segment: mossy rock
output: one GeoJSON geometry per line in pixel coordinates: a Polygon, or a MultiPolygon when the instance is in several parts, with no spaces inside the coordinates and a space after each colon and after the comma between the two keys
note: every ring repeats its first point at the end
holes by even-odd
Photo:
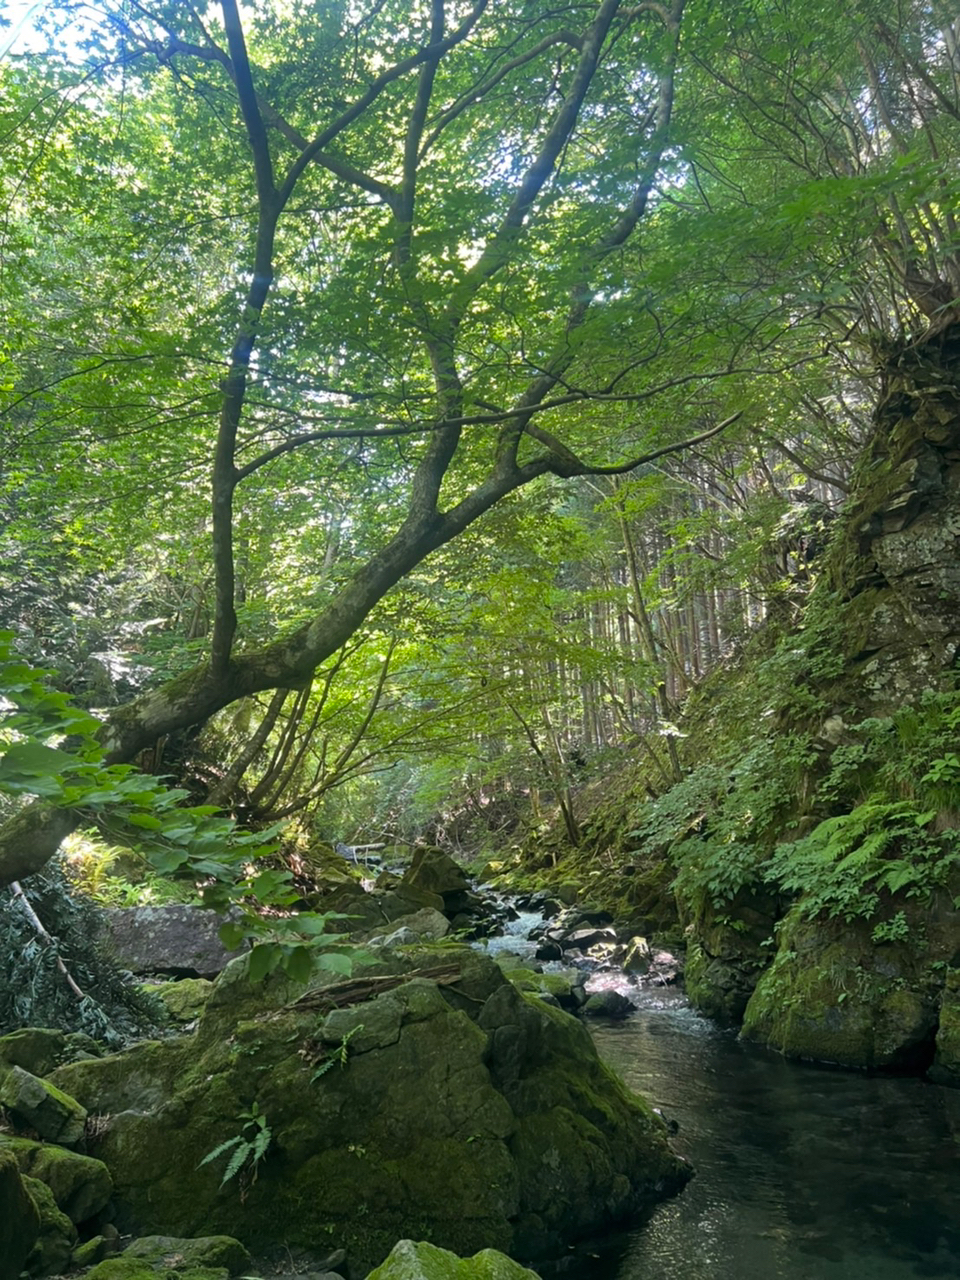
{"type": "Polygon", "coordinates": [[[859,1068],[917,1070],[926,1067],[932,1058],[939,996],[935,965],[939,949],[928,937],[925,945],[908,944],[872,943],[869,921],[805,920],[801,903],[789,913],[780,930],[778,952],[773,964],[762,977],[745,1011],[742,1038],[763,1043],[789,1056],[859,1068]]]}
{"type": "Polygon", "coordinates": [[[948,970],[943,993],[936,1042],[936,1053],[929,1075],[936,1083],[960,1087],[960,968],[955,967],[948,970]]]}
{"type": "Polygon", "coordinates": [[[722,915],[709,904],[702,905],[688,926],[684,984],[687,995],[694,1008],[724,1025],[739,1025],[762,972],[770,965],[772,954],[770,945],[780,908],[777,897],[745,887],[724,908],[722,915]]]}
{"type": "Polygon", "coordinates": [[[38,1179],[50,1188],[57,1206],[75,1224],[84,1223],[102,1210],[111,1198],[113,1187],[109,1171],[102,1161],[53,1144],[36,1142],[30,1139],[9,1137],[0,1133],[0,1152],[9,1151],[15,1158],[22,1174],[38,1179]]]}
{"type": "Polygon", "coordinates": [[[0,1037],[0,1066],[18,1066],[35,1076],[45,1076],[61,1061],[68,1049],[68,1035],[59,1029],[27,1027],[0,1037]]]}
{"type": "Polygon", "coordinates": [[[66,1269],[77,1242],[77,1230],[67,1215],[58,1208],[51,1190],[45,1183],[26,1175],[22,1180],[39,1212],[39,1229],[37,1239],[26,1261],[26,1269],[31,1277],[44,1277],[58,1274],[66,1269]]]}
{"type": "Polygon", "coordinates": [[[71,1096],[47,1080],[34,1075],[18,1066],[12,1066],[0,1080],[0,1101],[10,1112],[15,1124],[35,1131],[42,1137],[68,1146],[76,1144],[83,1138],[88,1112],[71,1096]]]}
{"type": "Polygon", "coordinates": [[[229,1275],[236,1275],[250,1266],[251,1260],[249,1252],[237,1239],[222,1235],[187,1238],[155,1235],[139,1238],[131,1243],[123,1253],[123,1259],[137,1259],[147,1263],[156,1269],[175,1267],[179,1270],[194,1268],[226,1269],[229,1275]]]}
{"type": "Polygon", "coordinates": [[[369,1274],[368,1280],[537,1280],[535,1273],[525,1268],[502,1253],[492,1249],[483,1250],[468,1258],[460,1258],[456,1254],[426,1242],[402,1240],[396,1244],[382,1264],[369,1274]]]}
{"type": "Polygon", "coordinates": [[[116,1252],[116,1241],[104,1235],[97,1235],[76,1246],[71,1256],[70,1269],[75,1270],[91,1267],[116,1252]]]}
{"type": "Polygon", "coordinates": [[[187,1266],[153,1267],[143,1259],[121,1256],[104,1260],[88,1271],[84,1280],[159,1280],[205,1280],[229,1280],[229,1273],[226,1268],[197,1267],[187,1266]]]}
{"type": "Polygon", "coordinates": [[[0,1146],[0,1280],[17,1280],[25,1263],[39,1236],[41,1220],[39,1210],[22,1177],[15,1157],[8,1148],[0,1146]]]}
{"type": "Polygon", "coordinates": [[[145,985],[145,989],[156,996],[163,1005],[172,1021],[178,1023],[188,1023],[197,1018],[202,1011],[213,989],[213,981],[201,978],[185,978],[178,981],[153,985],[145,985]]]}
{"type": "Polygon", "coordinates": [[[463,1255],[482,1249],[556,1249],[580,1234],[594,1233],[681,1186],[689,1171],[669,1149],[663,1124],[601,1064],[589,1034],[576,1020],[516,991],[490,959],[468,948],[405,948],[358,972],[357,982],[383,979],[394,986],[367,1000],[330,1011],[324,1004],[337,976],[327,974],[310,993],[286,980],[251,987],[239,961],[221,975],[194,1036],[136,1047],[127,1054],[63,1067],[56,1073],[92,1108],[110,1115],[94,1148],[114,1174],[118,1226],[127,1232],[226,1233],[257,1249],[284,1243],[319,1255],[346,1247],[352,1273],[379,1264],[398,1238],[425,1238],[463,1255]],[[220,1145],[251,1134],[243,1118],[255,1102],[270,1140],[253,1177],[248,1164],[221,1186],[229,1153],[205,1163],[205,1157],[220,1145]],[[546,1184],[539,1165],[555,1151],[561,1168],[546,1184]],[[440,965],[450,973],[442,984],[415,975],[440,965]],[[539,1214],[539,1234],[527,1226],[539,1214]]]}
{"type": "Polygon", "coordinates": [[[504,970],[505,975],[511,983],[521,991],[529,994],[552,997],[564,1007],[574,1006],[578,1003],[573,992],[574,980],[580,985],[578,974],[546,973],[521,966],[504,970]]]}

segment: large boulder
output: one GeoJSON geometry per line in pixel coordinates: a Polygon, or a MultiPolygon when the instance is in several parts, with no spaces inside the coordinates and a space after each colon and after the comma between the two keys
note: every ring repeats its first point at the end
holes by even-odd
{"type": "Polygon", "coordinates": [[[118,1224],[124,1231],[229,1234],[258,1249],[282,1242],[320,1257],[346,1246],[352,1274],[380,1263],[397,1239],[429,1234],[435,1243],[465,1255],[492,1246],[528,1259],[546,1255],[574,1238],[596,1232],[683,1185],[689,1170],[670,1150],[663,1123],[603,1065],[586,1030],[573,1018],[515,990],[492,961],[467,948],[382,951],[381,960],[346,983],[327,973],[306,990],[279,974],[258,985],[248,982],[245,959],[231,964],[218,981],[193,1036],[137,1046],[123,1054],[60,1067],[53,1079],[109,1119],[94,1148],[113,1173],[118,1224]]]}
{"type": "Polygon", "coordinates": [[[481,1251],[469,1258],[463,1258],[429,1243],[401,1240],[396,1244],[382,1264],[371,1273],[369,1280],[537,1280],[536,1274],[500,1252],[490,1249],[481,1251]]]}
{"type": "Polygon", "coordinates": [[[416,850],[412,862],[405,872],[401,882],[400,891],[420,891],[441,897],[448,909],[462,910],[463,895],[469,892],[470,884],[461,866],[449,855],[439,849],[428,847],[416,850]]]}
{"type": "Polygon", "coordinates": [[[224,920],[209,910],[181,904],[169,904],[158,906],[107,909],[102,912],[104,923],[104,945],[119,966],[136,974],[170,973],[182,976],[215,977],[237,953],[224,947],[218,933],[224,920]]]}
{"type": "Polygon", "coordinates": [[[70,1037],[59,1029],[27,1027],[0,1037],[0,1074],[5,1074],[5,1068],[17,1066],[37,1076],[44,1076],[68,1056],[70,1037]]]}
{"type": "Polygon", "coordinates": [[[945,968],[960,942],[960,916],[946,899],[930,903],[907,900],[905,908],[913,923],[904,942],[874,942],[872,922],[805,918],[802,901],[789,912],[778,931],[778,951],[773,963],[760,979],[745,1011],[742,1038],[766,1044],[789,1056],[871,1069],[924,1070],[933,1059],[945,968]]]}
{"type": "Polygon", "coordinates": [[[0,1280],[17,1280],[26,1261],[38,1238],[40,1227],[39,1211],[24,1182],[13,1153],[0,1146],[0,1280]]]}

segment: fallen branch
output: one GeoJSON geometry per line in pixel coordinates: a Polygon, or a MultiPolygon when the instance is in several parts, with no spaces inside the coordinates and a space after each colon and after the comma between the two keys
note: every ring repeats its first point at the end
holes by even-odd
{"type": "Polygon", "coordinates": [[[462,977],[460,964],[447,964],[429,968],[412,970],[405,973],[345,980],[322,989],[308,991],[286,1006],[287,1010],[316,1009],[323,1012],[365,1002],[418,978],[426,979],[441,985],[452,985],[462,977]]]}
{"type": "Polygon", "coordinates": [[[86,999],[85,994],[78,985],[66,967],[59,953],[56,941],[48,932],[31,905],[18,881],[13,881],[11,885],[12,897],[19,901],[24,911],[44,945],[54,949],[56,964],[71,990],[81,1000],[86,999]]]}

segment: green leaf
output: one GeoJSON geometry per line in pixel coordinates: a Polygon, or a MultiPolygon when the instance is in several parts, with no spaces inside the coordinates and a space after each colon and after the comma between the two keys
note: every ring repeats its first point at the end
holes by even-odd
{"type": "Polygon", "coordinates": [[[299,982],[306,982],[310,977],[313,970],[313,954],[310,949],[301,945],[293,948],[286,957],[284,967],[290,977],[299,982]]]}
{"type": "Polygon", "coordinates": [[[350,956],[334,952],[320,952],[316,958],[316,964],[321,969],[341,974],[349,977],[353,971],[353,961],[350,956]]]}
{"type": "Polygon", "coordinates": [[[278,944],[261,942],[254,945],[250,953],[249,962],[249,976],[252,981],[260,981],[276,968],[283,959],[283,950],[278,944]]]}

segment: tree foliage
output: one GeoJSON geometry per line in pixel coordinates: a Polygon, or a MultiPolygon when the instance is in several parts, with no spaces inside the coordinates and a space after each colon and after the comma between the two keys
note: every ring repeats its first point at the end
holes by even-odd
{"type": "MultiPolygon", "coordinates": [[[[452,0],[362,5],[112,4],[91,17],[83,4],[47,6],[39,23],[50,44],[2,64],[3,304],[7,338],[2,378],[4,553],[13,565],[4,612],[40,658],[70,650],[68,683],[104,709],[98,733],[107,764],[123,762],[244,699],[287,690],[259,745],[260,713],[234,754],[273,752],[290,726],[275,780],[307,794],[432,732],[396,675],[435,667],[406,607],[484,628],[485,645],[453,644],[442,661],[464,709],[480,667],[499,671],[484,705],[494,740],[510,721],[562,791],[557,695],[573,668],[608,717],[636,727],[667,783],[679,768],[666,727],[685,688],[724,642],[724,611],[750,623],[779,600],[789,610],[799,553],[771,550],[797,480],[816,483],[820,501],[837,499],[865,434],[877,351],[919,323],[950,323],[958,287],[955,154],[960,80],[955,26],[934,6],[859,3],[837,9],[762,0],[731,8],[705,0],[545,5],[452,0]],[[524,557],[500,542],[495,509],[555,496],[554,481],[594,486],[581,513],[617,541],[576,612],[540,597],[523,632],[483,616],[483,592],[498,581],[518,600],[524,557]],[[390,652],[390,672],[371,663],[352,711],[329,679],[360,632],[371,652],[390,652]],[[88,667],[110,631],[109,697],[98,701],[88,667]],[[381,752],[353,742],[371,705],[383,729],[381,752]],[[481,603],[458,601],[457,554],[480,558],[462,577],[481,603]],[[318,728],[336,708],[337,734],[318,728]]],[[[0,841],[0,883],[38,869],[72,820],[26,809],[0,841]]],[[[291,802],[271,783],[269,810],[291,802]]]]}

